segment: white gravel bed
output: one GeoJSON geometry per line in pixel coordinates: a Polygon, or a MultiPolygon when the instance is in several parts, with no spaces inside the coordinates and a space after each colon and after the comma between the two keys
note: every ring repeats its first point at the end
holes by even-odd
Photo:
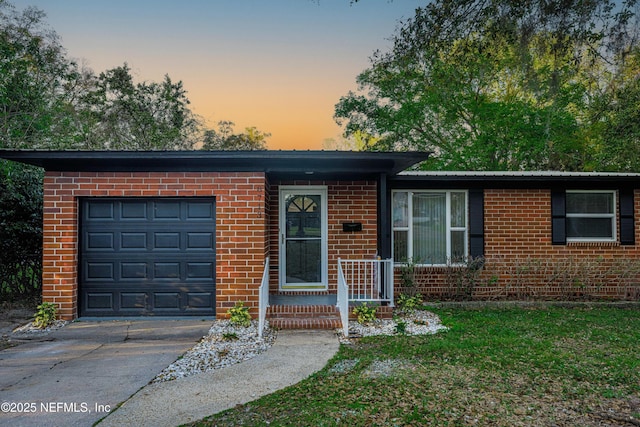
{"type": "Polygon", "coordinates": [[[409,335],[421,335],[432,334],[449,329],[442,325],[438,316],[431,312],[420,310],[406,313],[398,313],[395,319],[379,319],[369,324],[364,325],[354,321],[349,321],[349,337],[345,337],[341,329],[338,330],[338,335],[341,343],[348,344],[352,343],[354,338],[379,335],[398,335],[398,323],[404,322],[405,326],[404,334],[409,335]]]}
{"type": "MultiPolygon", "coordinates": [[[[232,325],[228,320],[217,320],[210,329],[208,335],[176,361],[162,371],[152,382],[161,382],[168,381],[229,366],[249,359],[267,350],[274,342],[276,338],[276,332],[268,327],[268,321],[262,338],[258,338],[257,327],[257,321],[252,321],[251,326],[245,328],[232,325]],[[237,339],[231,339],[234,333],[237,339]]],[[[435,314],[427,311],[416,311],[412,313],[401,313],[393,320],[378,320],[368,325],[362,325],[354,321],[349,322],[349,338],[345,338],[342,333],[342,329],[335,330],[341,343],[349,344],[359,337],[379,335],[397,335],[397,322],[405,322],[405,335],[416,335],[433,334],[446,329],[435,314]]]]}
{"type": "Polygon", "coordinates": [[[168,381],[229,366],[249,359],[267,350],[272,345],[276,338],[276,332],[269,328],[267,321],[262,339],[258,335],[258,322],[254,319],[249,327],[235,326],[228,320],[217,320],[210,329],[208,334],[198,343],[181,357],[162,371],[152,382],[161,382],[168,381]]]}
{"type": "Polygon", "coordinates": [[[24,325],[18,327],[13,330],[12,333],[16,338],[25,337],[30,337],[44,335],[48,333],[61,328],[65,326],[68,322],[64,320],[55,320],[54,322],[45,328],[37,328],[32,321],[24,325]]]}

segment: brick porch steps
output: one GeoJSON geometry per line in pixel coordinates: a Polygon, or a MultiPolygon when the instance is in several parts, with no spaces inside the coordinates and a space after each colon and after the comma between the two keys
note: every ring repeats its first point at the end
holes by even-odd
{"type": "Polygon", "coordinates": [[[333,305],[271,305],[267,311],[267,318],[271,327],[279,329],[336,329],[342,326],[338,309],[333,305]]]}
{"type": "MultiPolygon", "coordinates": [[[[267,318],[271,327],[278,329],[336,329],[342,327],[339,311],[335,305],[270,305],[267,310],[267,318]]],[[[386,306],[377,306],[376,314],[379,319],[392,319],[393,308],[386,306]]],[[[349,320],[356,320],[356,316],[353,313],[354,306],[349,306],[349,320]]]]}

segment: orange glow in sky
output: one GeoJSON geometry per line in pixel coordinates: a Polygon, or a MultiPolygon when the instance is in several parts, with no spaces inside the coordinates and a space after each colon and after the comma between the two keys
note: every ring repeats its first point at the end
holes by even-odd
{"type": "Polygon", "coordinates": [[[388,50],[391,36],[400,21],[413,16],[415,8],[425,4],[427,0],[361,0],[352,6],[349,0],[155,0],[112,0],[108,1],[74,0],[9,0],[19,9],[34,5],[47,14],[46,21],[60,36],[69,56],[84,62],[97,73],[128,62],[136,79],[161,81],[166,73],[175,81],[182,80],[194,112],[204,118],[209,127],[215,127],[218,121],[229,120],[236,123],[236,132],[251,126],[272,134],[267,143],[270,149],[322,149],[325,139],[339,139],[343,130],[333,121],[334,105],[350,90],[357,91],[356,76],[369,65],[368,59],[376,49],[388,50]]]}

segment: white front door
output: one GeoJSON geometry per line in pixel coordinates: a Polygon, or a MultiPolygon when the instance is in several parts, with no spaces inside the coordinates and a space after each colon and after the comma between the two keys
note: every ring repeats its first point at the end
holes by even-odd
{"type": "Polygon", "coordinates": [[[280,254],[279,258],[280,286],[281,290],[327,290],[327,190],[325,186],[295,186],[295,187],[280,187],[280,254]]]}

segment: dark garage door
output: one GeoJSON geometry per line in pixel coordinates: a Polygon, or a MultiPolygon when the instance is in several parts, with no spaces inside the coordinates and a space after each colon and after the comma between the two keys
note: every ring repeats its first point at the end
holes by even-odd
{"type": "Polygon", "coordinates": [[[80,316],[136,316],[215,315],[215,200],[210,198],[130,198],[120,199],[82,199],[81,206],[80,316]]]}

